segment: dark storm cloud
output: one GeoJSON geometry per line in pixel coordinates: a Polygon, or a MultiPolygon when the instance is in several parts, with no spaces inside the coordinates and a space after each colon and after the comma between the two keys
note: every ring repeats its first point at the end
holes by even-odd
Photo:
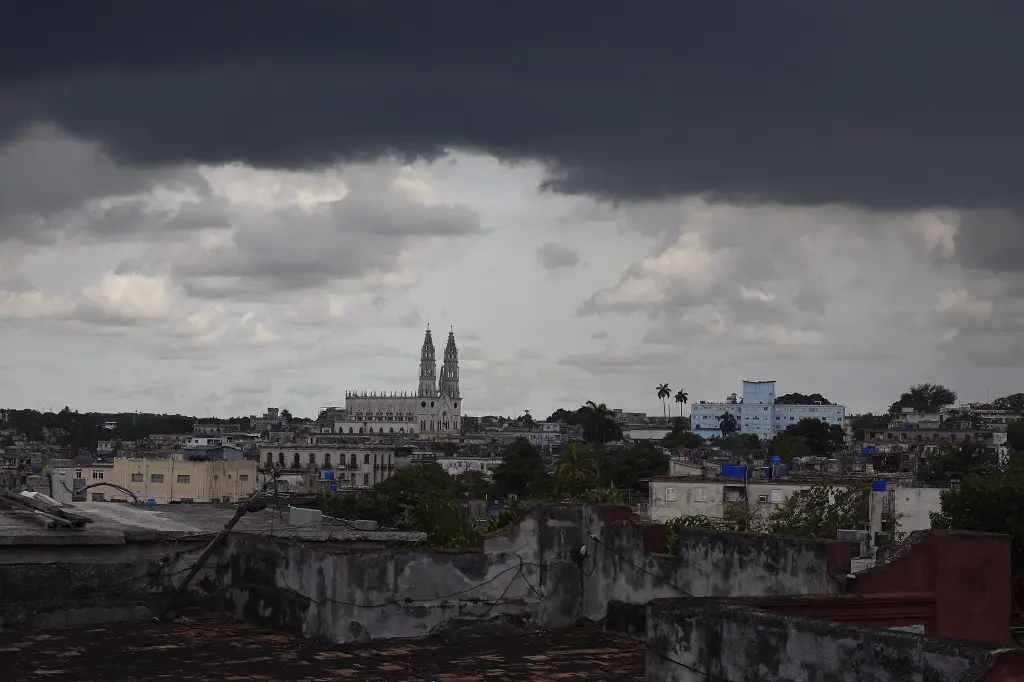
{"type": "Polygon", "coordinates": [[[0,140],[8,139],[33,121],[53,121],[80,137],[99,140],[116,159],[145,165],[242,161],[261,166],[306,167],[339,159],[369,159],[388,154],[429,158],[452,148],[480,150],[508,159],[538,159],[547,163],[555,190],[627,199],[697,192],[728,198],[802,203],[847,202],[883,209],[940,205],[1021,209],[1018,167],[1024,150],[1024,90],[1018,87],[1024,62],[1024,3],[1014,0],[968,3],[949,0],[885,1],[726,0],[622,3],[592,0],[481,2],[261,2],[180,0],[166,3],[11,0],[0,11],[0,140]]]}

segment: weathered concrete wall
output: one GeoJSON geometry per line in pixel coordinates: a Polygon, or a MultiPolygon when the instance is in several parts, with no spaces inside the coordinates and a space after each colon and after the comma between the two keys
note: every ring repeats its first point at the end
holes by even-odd
{"type": "MultiPolygon", "coordinates": [[[[176,584],[201,551],[206,542],[167,543],[135,543],[112,546],[0,547],[0,632],[25,628],[41,628],[147,619],[159,612],[176,584]]],[[[215,595],[224,582],[216,573],[224,569],[212,561],[197,575],[181,605],[192,604],[215,595]]]]}
{"type": "Polygon", "coordinates": [[[585,579],[583,615],[598,622],[606,617],[609,604],[621,603],[641,606],[653,599],[678,596],[721,597],[802,594],[836,594],[844,591],[849,567],[849,547],[844,543],[811,541],[752,534],[715,532],[693,529],[680,536],[680,556],[666,554],[664,526],[636,524],[630,521],[628,507],[588,507],[584,510],[587,533],[595,538],[590,542],[584,570],[591,575],[585,579]]]}
{"type": "Polygon", "coordinates": [[[899,516],[899,530],[908,533],[920,530],[926,530],[931,529],[930,512],[941,512],[941,494],[945,490],[941,488],[922,488],[898,487],[893,490],[893,498],[896,512],[899,516]]]}
{"type": "Polygon", "coordinates": [[[488,538],[480,551],[454,552],[385,549],[352,553],[305,544],[278,542],[265,538],[240,535],[231,537],[224,554],[230,566],[226,587],[226,604],[240,617],[307,636],[338,642],[394,637],[412,637],[463,629],[562,627],[573,621],[580,598],[580,573],[570,554],[581,545],[581,507],[557,506],[534,510],[524,521],[488,538]]]}
{"type": "Polygon", "coordinates": [[[721,679],[733,682],[776,682],[813,679],[819,682],[962,682],[992,679],[1020,679],[1024,671],[1013,656],[1003,658],[1003,650],[984,645],[974,646],[960,641],[939,639],[893,630],[876,630],[763,612],[715,600],[683,599],[656,600],[647,605],[647,640],[646,681],[651,682],[704,682],[709,679],[721,679]]]}

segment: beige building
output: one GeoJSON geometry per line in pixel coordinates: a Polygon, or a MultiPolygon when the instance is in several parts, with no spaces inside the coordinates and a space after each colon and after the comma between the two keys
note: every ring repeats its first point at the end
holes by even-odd
{"type": "MultiPolygon", "coordinates": [[[[257,484],[256,461],[179,461],[171,459],[117,459],[114,464],[110,482],[131,490],[143,502],[153,500],[157,505],[172,502],[210,502],[231,503],[236,502],[255,492],[257,484]]],[[[126,498],[124,494],[112,488],[104,489],[106,499],[116,500],[126,498]]]]}
{"type": "MultiPolygon", "coordinates": [[[[745,482],[739,479],[675,478],[656,478],[649,481],[649,513],[652,521],[663,522],[679,517],[701,515],[714,519],[722,519],[729,504],[745,504],[757,519],[768,519],[773,511],[797,491],[810,488],[822,481],[796,481],[784,479],[749,479],[745,482]]],[[[837,488],[843,485],[833,483],[837,488]]]]}

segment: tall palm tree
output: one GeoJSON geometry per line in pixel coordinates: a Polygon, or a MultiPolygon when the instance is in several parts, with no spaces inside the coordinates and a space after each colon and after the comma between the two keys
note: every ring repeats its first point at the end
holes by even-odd
{"type": "Polygon", "coordinates": [[[681,389],[675,395],[674,399],[680,406],[680,417],[682,417],[683,404],[688,403],[688,393],[681,389]]]}
{"type": "Polygon", "coordinates": [[[609,435],[614,432],[615,423],[614,418],[614,413],[609,409],[605,403],[598,404],[591,400],[584,404],[581,409],[584,413],[586,421],[584,426],[585,436],[588,431],[591,436],[594,436],[594,440],[602,444],[605,443],[609,435]]]}
{"type": "Polygon", "coordinates": [[[665,401],[671,394],[670,388],[668,383],[658,384],[656,388],[658,398],[662,400],[663,404],[663,412],[665,417],[667,417],[667,405],[665,401]]]}
{"type": "Polygon", "coordinates": [[[724,438],[737,431],[738,427],[736,417],[732,414],[728,412],[725,412],[717,418],[719,423],[722,436],[724,438]]]}

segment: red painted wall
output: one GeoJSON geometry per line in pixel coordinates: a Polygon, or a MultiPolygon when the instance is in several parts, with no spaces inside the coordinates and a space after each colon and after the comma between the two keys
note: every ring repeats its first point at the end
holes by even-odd
{"type": "Polygon", "coordinates": [[[850,595],[760,599],[754,601],[759,608],[796,615],[881,628],[921,624],[927,635],[1006,645],[1010,644],[1010,539],[1004,535],[949,531],[927,532],[912,545],[886,563],[856,574],[850,595]]]}

